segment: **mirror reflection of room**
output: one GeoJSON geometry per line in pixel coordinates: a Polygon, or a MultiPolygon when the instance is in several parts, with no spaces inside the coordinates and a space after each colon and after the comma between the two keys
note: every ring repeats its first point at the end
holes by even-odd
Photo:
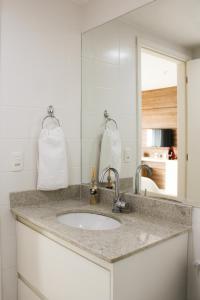
{"type": "Polygon", "coordinates": [[[177,61],[168,57],[147,49],[142,49],[141,54],[141,85],[142,95],[141,112],[142,116],[141,121],[142,147],[141,152],[141,162],[149,167],[151,171],[147,173],[147,170],[143,167],[141,181],[141,190],[156,193],[177,196],[178,158],[177,131],[177,61]]]}
{"type": "MultiPolygon", "coordinates": [[[[112,166],[118,171],[120,180],[120,191],[140,194],[146,191],[146,195],[167,198],[183,201],[186,196],[186,185],[187,172],[190,168],[191,160],[187,160],[188,154],[186,135],[187,128],[186,117],[187,112],[186,97],[187,86],[191,86],[191,81],[186,85],[186,78],[188,67],[188,62],[193,56],[193,50],[199,38],[188,34],[188,41],[185,40],[185,33],[177,27],[173,29],[171,24],[166,24],[162,22],[167,12],[171,12],[175,4],[177,10],[181,2],[170,0],[151,4],[129,13],[84,33],[82,37],[82,70],[83,78],[82,87],[83,91],[82,96],[82,182],[90,185],[95,170],[97,185],[104,167],[112,166]],[[113,131],[111,137],[118,135],[120,142],[120,150],[116,156],[113,153],[112,143],[109,142],[110,148],[109,153],[103,146],[109,129],[113,131]],[[107,131],[106,126],[105,110],[117,124],[117,129],[114,122],[107,123],[107,131]],[[151,170],[148,175],[141,165],[146,164],[151,170]]],[[[115,179],[112,173],[112,184],[105,175],[104,182],[108,187],[115,187],[115,179]]],[[[195,24],[191,23],[190,33],[194,31],[195,24]]],[[[187,2],[184,11],[188,11],[187,2]]],[[[113,145],[116,139],[112,138],[113,145]]],[[[181,20],[179,24],[185,24],[181,20]]]]}
{"type": "Polygon", "coordinates": [[[118,171],[120,179],[120,190],[129,190],[133,191],[133,180],[136,167],[136,151],[137,146],[136,139],[137,118],[136,105],[136,39],[132,29],[127,25],[118,20],[114,20],[83,34],[82,41],[82,70],[83,74],[82,117],[82,182],[87,184],[91,182],[91,175],[95,169],[97,185],[104,185],[109,188],[115,189],[115,177],[113,172],[106,174],[102,183],[100,181],[103,170],[109,166],[114,168],[118,171]]]}

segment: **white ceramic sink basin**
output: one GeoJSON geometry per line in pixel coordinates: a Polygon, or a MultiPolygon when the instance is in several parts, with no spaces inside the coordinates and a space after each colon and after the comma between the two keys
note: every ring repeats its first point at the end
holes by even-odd
{"type": "Polygon", "coordinates": [[[121,226],[120,222],[112,218],[106,216],[93,213],[77,212],[73,213],[69,213],[58,216],[57,217],[58,222],[69,226],[74,227],[81,229],[92,230],[112,230],[117,228],[121,226]]]}

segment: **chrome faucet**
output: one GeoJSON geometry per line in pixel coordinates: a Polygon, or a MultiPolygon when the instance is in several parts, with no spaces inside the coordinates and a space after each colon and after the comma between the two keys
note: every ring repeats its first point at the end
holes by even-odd
{"type": "Polygon", "coordinates": [[[139,176],[140,178],[140,173],[143,168],[146,169],[148,177],[149,175],[149,178],[152,174],[152,167],[151,169],[148,165],[144,164],[140,164],[137,168],[136,170],[135,179],[135,194],[139,194],[140,190],[140,183],[139,176]]]}
{"type": "Polygon", "coordinates": [[[101,184],[102,183],[104,179],[105,175],[109,170],[113,172],[115,176],[115,194],[113,200],[113,204],[112,211],[118,213],[123,212],[123,209],[127,208],[128,205],[124,199],[123,201],[120,197],[120,190],[119,175],[118,171],[114,168],[110,167],[103,169],[100,179],[101,184]]]}

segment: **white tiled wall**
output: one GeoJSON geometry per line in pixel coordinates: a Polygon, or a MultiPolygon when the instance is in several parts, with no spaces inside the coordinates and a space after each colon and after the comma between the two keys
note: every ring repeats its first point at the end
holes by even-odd
{"type": "Polygon", "coordinates": [[[16,287],[16,254],[15,231],[15,222],[9,211],[9,192],[14,191],[35,189],[36,179],[36,159],[37,139],[42,119],[46,113],[46,109],[49,104],[54,105],[56,114],[63,126],[67,142],[69,156],[70,184],[80,183],[80,132],[81,56],[81,44],[80,7],[68,0],[17,0],[3,0],[1,10],[1,86],[0,109],[0,204],[2,271],[3,293],[3,300],[13,300],[17,298],[16,287]],[[11,161],[12,152],[22,151],[24,155],[24,170],[20,172],[12,172],[11,161]]]}
{"type": "Polygon", "coordinates": [[[117,121],[121,136],[123,147],[123,152],[126,147],[130,148],[131,158],[130,162],[124,162],[122,153],[122,168],[120,176],[122,178],[133,177],[136,160],[136,66],[136,39],[130,27],[117,21],[113,21],[97,28],[84,34],[82,43],[83,53],[83,68],[82,66],[83,78],[82,118],[83,158],[82,162],[83,182],[89,182],[91,174],[91,168],[98,165],[99,157],[99,151],[101,136],[103,132],[105,124],[104,115],[104,110],[107,109],[111,116],[117,121]]]}

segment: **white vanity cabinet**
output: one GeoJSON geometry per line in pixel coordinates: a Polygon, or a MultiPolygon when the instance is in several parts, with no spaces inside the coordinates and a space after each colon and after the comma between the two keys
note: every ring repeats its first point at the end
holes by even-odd
{"type": "Polygon", "coordinates": [[[187,254],[187,244],[188,234],[186,233],[170,239],[114,263],[109,263],[98,259],[84,257],[65,247],[21,223],[17,221],[17,240],[19,285],[18,294],[18,300],[41,300],[45,299],[52,300],[162,300],[185,300],[187,254]]]}
{"type": "Polygon", "coordinates": [[[17,235],[18,267],[18,273],[46,299],[53,300],[95,300],[110,300],[110,294],[111,274],[109,271],[60,245],[26,226],[18,222],[17,227],[17,235]]]}

